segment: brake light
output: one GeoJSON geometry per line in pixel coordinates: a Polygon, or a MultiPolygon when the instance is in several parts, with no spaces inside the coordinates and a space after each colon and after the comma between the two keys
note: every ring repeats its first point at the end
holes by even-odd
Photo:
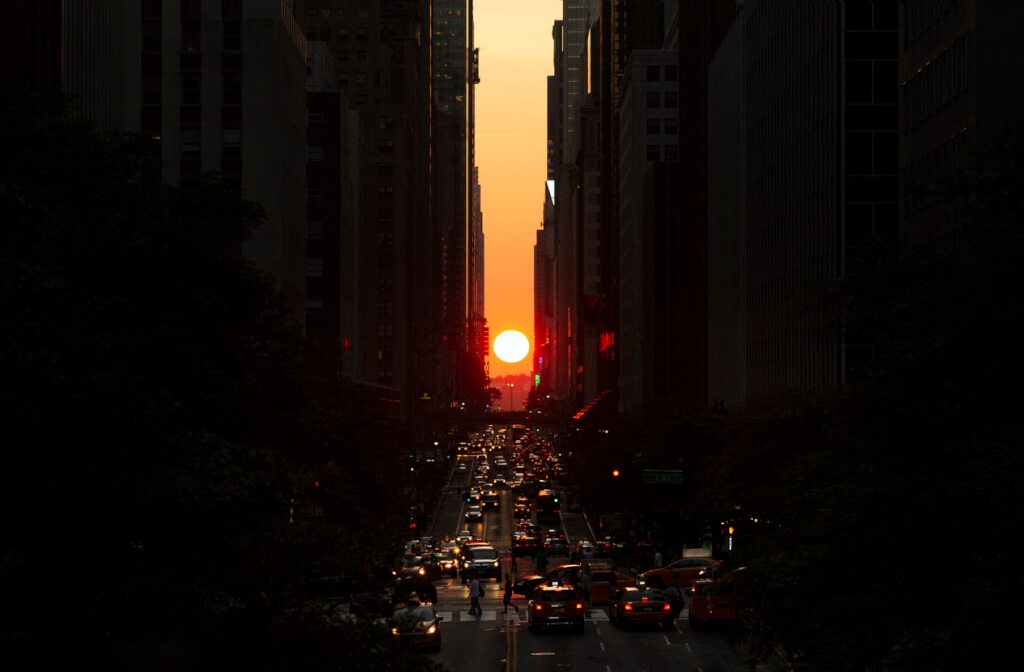
{"type": "Polygon", "coordinates": [[[629,611],[633,609],[632,605],[628,603],[624,605],[624,609],[625,611],[629,611]]]}
{"type": "Polygon", "coordinates": [[[671,609],[671,605],[667,603],[663,605],[663,610],[668,611],[672,610],[671,609]]]}
{"type": "Polygon", "coordinates": [[[582,603],[577,603],[576,605],[576,609],[582,609],[583,607],[582,603]]]}
{"type": "Polygon", "coordinates": [[[538,611],[542,610],[542,606],[539,604],[538,603],[535,607],[535,610],[539,610],[538,611]]]}

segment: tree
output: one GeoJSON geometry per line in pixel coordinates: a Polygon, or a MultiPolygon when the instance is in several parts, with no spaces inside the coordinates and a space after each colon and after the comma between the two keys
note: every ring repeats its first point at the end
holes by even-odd
{"type": "MultiPolygon", "coordinates": [[[[337,548],[359,539],[365,520],[313,521],[302,515],[308,474],[326,471],[349,440],[378,433],[352,424],[352,416],[326,416],[312,411],[314,358],[303,359],[302,337],[270,279],[243,258],[240,246],[263,219],[262,209],[210,176],[174,188],[157,182],[161,167],[147,139],[125,134],[103,135],[72,115],[57,94],[24,95],[10,90],[0,98],[0,212],[0,299],[2,306],[0,414],[9,462],[1,480],[9,514],[2,547],[2,647],[17,668],[52,668],[73,658],[100,666],[141,665],[189,668],[224,665],[270,669],[338,665],[340,649],[366,669],[424,669],[422,661],[395,655],[375,631],[342,628],[306,611],[301,589],[311,570],[338,569],[337,548]]],[[[348,468],[336,467],[349,484],[358,479],[348,468]]]]}
{"type": "Polygon", "coordinates": [[[745,615],[738,635],[755,657],[787,665],[796,657],[807,670],[938,670],[988,667],[1009,657],[1010,627],[1000,615],[1000,605],[1015,603],[1024,597],[1020,575],[1003,540],[1024,512],[1017,490],[1024,468],[1020,417],[1024,304],[1014,288],[1024,284],[1020,200],[1022,143],[1015,139],[947,188],[965,193],[956,229],[915,243],[885,244],[823,298],[841,325],[862,335],[873,347],[873,357],[849,385],[832,393],[795,395],[767,400],[730,417],[730,433],[719,466],[704,488],[722,503],[738,502],[747,522],[739,553],[744,568],[739,588],[745,615]],[[951,567],[959,563],[966,568],[950,579],[951,567]]]}

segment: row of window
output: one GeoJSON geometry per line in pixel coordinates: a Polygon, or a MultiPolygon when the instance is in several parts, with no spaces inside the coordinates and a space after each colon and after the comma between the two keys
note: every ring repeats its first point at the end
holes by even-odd
{"type": "MultiPolygon", "coordinates": [[[[334,35],[336,35],[339,42],[348,42],[353,33],[346,27],[334,29],[327,27],[321,27],[319,28],[308,28],[306,31],[306,37],[309,42],[331,42],[334,35]]],[[[361,42],[368,42],[368,29],[361,27],[355,29],[354,34],[355,40],[361,42]]]]}
{"type": "Polygon", "coordinates": [[[657,108],[661,107],[670,108],[678,108],[678,91],[648,91],[646,95],[647,108],[657,108]]]}
{"type": "Polygon", "coordinates": [[[904,33],[904,47],[913,42],[919,37],[934,23],[940,19],[943,14],[947,13],[955,2],[955,0],[930,0],[926,2],[902,2],[903,7],[904,33]]]}
{"type": "MultiPolygon", "coordinates": [[[[345,16],[345,8],[340,6],[319,8],[312,6],[307,8],[307,16],[312,17],[332,18],[332,16],[338,18],[345,16]]],[[[361,18],[367,18],[370,16],[369,9],[366,2],[361,2],[359,7],[355,11],[355,15],[361,18]]],[[[350,10],[349,15],[353,14],[350,10]]]]}
{"type": "Polygon", "coordinates": [[[663,133],[667,135],[674,135],[678,134],[678,117],[671,117],[661,118],[653,117],[646,119],[646,131],[648,135],[659,135],[663,133]]]}
{"type": "MultiPolygon", "coordinates": [[[[182,158],[198,158],[201,150],[201,129],[197,127],[182,127],[181,132],[181,141],[180,145],[182,158]]],[[[222,132],[222,158],[231,159],[241,158],[241,128],[224,128],[222,132]]]]}
{"type": "Polygon", "coordinates": [[[675,65],[648,65],[646,68],[646,81],[653,82],[665,81],[667,82],[678,81],[678,67],[675,65]]]}

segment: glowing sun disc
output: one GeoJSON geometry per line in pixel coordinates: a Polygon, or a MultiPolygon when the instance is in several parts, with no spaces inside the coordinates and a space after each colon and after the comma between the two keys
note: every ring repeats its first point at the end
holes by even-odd
{"type": "Polygon", "coordinates": [[[493,352],[502,362],[513,363],[520,362],[526,357],[530,350],[530,345],[526,336],[519,331],[511,330],[503,332],[496,337],[493,344],[493,352]]]}

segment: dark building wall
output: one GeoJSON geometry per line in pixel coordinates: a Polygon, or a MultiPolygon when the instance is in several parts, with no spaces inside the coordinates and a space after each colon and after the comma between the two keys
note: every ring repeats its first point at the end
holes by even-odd
{"type": "Polygon", "coordinates": [[[0,76],[24,86],[55,89],[62,87],[62,0],[0,0],[0,76]]]}

